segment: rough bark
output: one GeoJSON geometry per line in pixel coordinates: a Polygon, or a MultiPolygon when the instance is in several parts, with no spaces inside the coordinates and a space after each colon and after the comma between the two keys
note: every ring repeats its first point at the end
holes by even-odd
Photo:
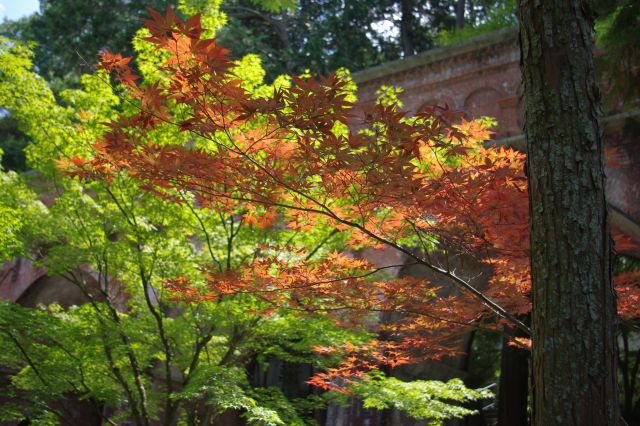
{"type": "Polygon", "coordinates": [[[598,426],[618,424],[619,418],[616,383],[616,347],[614,338],[615,300],[611,282],[611,247],[604,189],[603,143],[598,123],[600,102],[594,76],[592,53],[593,19],[585,2],[578,0],[520,0],[519,5],[521,65],[523,75],[530,192],[533,302],[533,371],[533,424],[541,426],[593,425],[598,426]]]}

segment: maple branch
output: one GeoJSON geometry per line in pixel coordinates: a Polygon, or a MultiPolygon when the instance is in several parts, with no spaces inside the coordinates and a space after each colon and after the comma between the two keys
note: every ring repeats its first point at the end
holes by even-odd
{"type": "Polygon", "coordinates": [[[180,195],[189,209],[192,213],[198,222],[200,226],[200,228],[203,232],[205,236],[205,240],[208,248],[209,253],[213,261],[218,265],[218,269],[222,272],[222,265],[213,252],[210,235],[203,221],[197,213],[191,204],[186,198],[182,192],[179,192],[180,195]]]}
{"type": "MultiPolygon", "coordinates": [[[[44,378],[35,364],[35,363],[28,353],[24,347],[14,335],[8,330],[2,330],[10,339],[18,349],[25,360],[27,364],[33,371],[36,376],[44,386],[49,386],[49,384],[44,378]]],[[[61,413],[48,407],[51,411],[55,414],[63,421],[65,420],[65,416],[61,413]]],[[[62,402],[60,405],[63,411],[67,412],[67,414],[70,414],[66,406],[62,402]]],[[[74,416],[68,416],[72,418],[74,416]]]]}
{"type": "MultiPolygon", "coordinates": [[[[350,305],[342,305],[344,306],[331,307],[303,308],[288,307],[285,309],[301,312],[323,312],[340,311],[357,310],[370,312],[391,313],[397,313],[408,314],[427,317],[438,321],[472,328],[498,334],[517,345],[520,349],[529,349],[500,329],[483,326],[475,321],[477,320],[462,321],[441,317],[427,312],[401,308],[400,309],[394,308],[360,308],[350,305]]],[[[260,298],[263,300],[273,304],[271,300],[260,298]]]]}
{"type": "MultiPolygon", "coordinates": [[[[142,372],[135,354],[132,348],[130,338],[121,329],[120,317],[118,311],[111,303],[110,299],[106,297],[105,302],[111,316],[111,320],[117,324],[118,335],[126,350],[127,358],[133,374],[137,392],[140,397],[140,404],[141,414],[138,410],[136,399],[121,371],[117,364],[113,358],[112,349],[107,343],[109,340],[104,329],[102,329],[105,355],[109,362],[110,368],[116,379],[120,383],[131,402],[131,407],[132,413],[138,424],[149,426],[149,418],[146,391],[142,382],[142,372]]],[[[76,277],[73,271],[67,271],[68,276],[63,276],[80,290],[92,306],[95,311],[102,314],[102,310],[98,307],[96,300],[86,288],[85,283],[76,277]]],[[[97,315],[100,323],[105,329],[107,328],[102,317],[106,315],[97,315]]]]}
{"type": "Polygon", "coordinates": [[[150,297],[150,291],[154,291],[149,281],[151,276],[147,274],[144,264],[143,254],[140,231],[136,216],[133,207],[131,210],[131,219],[116,196],[106,184],[105,189],[120,211],[132,227],[136,236],[135,246],[136,250],[139,276],[142,284],[144,296],[147,307],[154,318],[156,323],[165,354],[165,362],[166,390],[165,405],[166,409],[165,414],[165,424],[169,424],[174,420],[172,419],[174,406],[170,396],[173,391],[173,382],[171,372],[172,354],[169,342],[165,331],[163,318],[159,310],[153,304],[150,297]]]}
{"type": "MultiPolygon", "coordinates": [[[[468,291],[499,316],[510,321],[518,328],[529,335],[531,331],[526,325],[476,288],[469,282],[458,276],[448,268],[444,269],[413,253],[409,250],[390,240],[371,231],[365,226],[339,216],[324,203],[316,199],[308,194],[293,187],[280,179],[272,172],[235,143],[229,128],[226,124],[225,110],[221,107],[221,113],[223,121],[223,126],[222,130],[226,135],[235,152],[239,154],[264,173],[278,185],[320,207],[315,212],[326,216],[338,222],[360,231],[374,240],[400,251],[429,269],[441,275],[448,277],[455,283],[468,291]]],[[[227,149],[231,149],[226,144],[222,144],[216,139],[189,128],[188,131],[222,146],[227,149]]],[[[203,110],[205,115],[212,123],[216,123],[215,119],[211,116],[205,104],[203,110]]],[[[180,126],[163,117],[158,117],[161,121],[170,124],[180,126]]],[[[217,95],[209,93],[219,101],[222,107],[222,102],[217,95]]],[[[148,115],[159,116],[151,111],[147,111],[148,115]]],[[[229,266],[229,256],[226,264],[229,266]]],[[[205,91],[209,90],[205,85],[205,91]]],[[[201,102],[198,98],[195,102],[201,102]]],[[[181,66],[178,60],[178,66],[181,66]]]]}
{"type": "Polygon", "coordinates": [[[5,333],[19,350],[23,356],[24,359],[34,372],[43,385],[48,386],[47,381],[43,377],[33,361],[23,346],[13,334],[8,330],[3,330],[5,333]]]}
{"type": "MultiPolygon", "coordinates": [[[[59,341],[53,337],[51,337],[51,341],[76,363],[77,368],[80,375],[80,383],[87,394],[92,394],[93,392],[86,381],[86,375],[83,368],[81,359],[75,355],[65,346],[59,341]]],[[[95,398],[89,397],[88,399],[91,403],[99,416],[108,423],[113,426],[118,426],[115,422],[105,415],[95,398]]],[[[66,382],[71,386],[78,395],[80,395],[80,390],[72,381],[67,379],[66,382]]]]}
{"type": "MultiPolygon", "coordinates": [[[[103,329],[103,339],[105,343],[103,347],[104,352],[109,364],[109,366],[117,381],[123,388],[130,402],[129,406],[130,406],[134,418],[137,424],[141,424],[148,425],[147,415],[145,411],[147,407],[141,403],[141,407],[143,410],[142,416],[138,410],[138,404],[134,395],[120,369],[114,359],[111,347],[106,342],[108,341],[106,333],[103,329]]],[[[138,382],[136,380],[136,386],[138,386],[138,382]]]]}
{"type": "Polygon", "coordinates": [[[214,328],[212,327],[209,333],[208,333],[200,339],[196,339],[196,342],[193,356],[189,365],[188,370],[187,376],[184,380],[182,385],[185,387],[188,385],[194,376],[195,371],[200,361],[200,357],[203,350],[213,337],[213,332],[214,328]]]}
{"type": "Polygon", "coordinates": [[[227,294],[231,295],[240,294],[262,294],[284,292],[291,290],[303,289],[325,284],[329,284],[347,280],[360,279],[368,277],[384,270],[389,269],[419,264],[417,263],[402,264],[397,264],[380,267],[360,275],[351,275],[343,277],[325,280],[315,281],[299,285],[293,285],[280,288],[276,288],[260,290],[242,291],[236,291],[227,294]]]}
{"type": "Polygon", "coordinates": [[[341,218],[334,214],[330,214],[330,216],[342,223],[357,229],[379,242],[394,248],[410,257],[422,265],[436,272],[449,278],[470,292],[475,296],[481,300],[484,304],[501,317],[510,321],[522,331],[531,336],[531,330],[522,322],[496,303],[490,299],[468,282],[451,271],[444,269],[429,262],[416,255],[411,251],[393,242],[380,237],[364,227],[356,223],[341,218]]]}
{"type": "MultiPolygon", "coordinates": [[[[340,217],[328,208],[327,206],[305,194],[301,194],[306,198],[311,200],[325,210],[317,209],[263,200],[254,199],[243,197],[236,197],[214,192],[212,192],[204,192],[219,197],[223,197],[239,201],[243,201],[275,206],[324,215],[352,228],[357,229],[377,241],[395,249],[403,253],[420,264],[439,274],[447,277],[453,280],[457,284],[470,292],[479,299],[490,309],[499,316],[511,322],[519,329],[531,336],[531,330],[525,324],[496,303],[490,299],[468,282],[451,271],[435,265],[417,255],[410,250],[403,247],[376,234],[365,227],[357,223],[340,217]]],[[[197,184],[200,189],[193,188],[192,190],[199,191],[209,188],[201,184],[197,184]]],[[[187,187],[195,184],[186,180],[184,183],[187,187]]]]}
{"type": "Polygon", "coordinates": [[[319,206],[323,214],[343,224],[359,230],[375,240],[381,243],[394,248],[410,257],[435,272],[448,277],[456,283],[472,293],[476,297],[479,299],[488,307],[501,317],[510,321],[518,328],[529,335],[531,335],[531,330],[525,324],[489,298],[471,284],[454,273],[437,266],[416,255],[409,250],[372,232],[364,226],[357,223],[340,217],[331,210],[328,206],[309,195],[292,187],[277,177],[269,170],[236,145],[226,126],[224,130],[232,144],[246,158],[253,164],[269,176],[277,184],[319,206]]]}

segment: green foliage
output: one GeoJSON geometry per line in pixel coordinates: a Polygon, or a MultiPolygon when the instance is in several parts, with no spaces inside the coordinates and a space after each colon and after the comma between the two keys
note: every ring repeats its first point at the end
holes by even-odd
{"type": "Polygon", "coordinates": [[[465,382],[470,386],[485,386],[491,383],[498,383],[500,374],[500,364],[502,345],[502,337],[494,333],[481,330],[474,331],[472,346],[470,353],[474,355],[469,359],[468,372],[465,382]]]}
{"type": "MultiPolygon", "coordinates": [[[[252,312],[261,306],[254,297],[244,296],[200,303],[175,303],[163,288],[163,280],[179,277],[202,281],[201,266],[209,264],[218,269],[236,268],[256,255],[257,246],[293,236],[293,232],[243,226],[232,214],[200,209],[193,200],[185,196],[183,205],[165,201],[142,191],[134,180],[123,175],[113,182],[81,183],[58,173],[54,160],[74,155],[91,156],[91,145],[104,129],[103,124],[128,103],[121,103],[100,74],[82,76],[82,88],[64,91],[59,95],[65,106],[58,103],[46,83],[32,71],[31,54],[23,44],[5,42],[0,53],[0,105],[10,110],[21,131],[29,138],[28,156],[30,164],[45,181],[35,175],[29,187],[16,172],[1,172],[0,203],[0,253],[5,260],[22,254],[85,292],[90,303],[65,310],[51,306],[42,310],[25,309],[7,302],[0,307],[2,364],[16,371],[11,384],[15,395],[26,393],[29,400],[5,412],[17,419],[35,410],[64,423],[55,411],[55,403],[69,393],[120,410],[119,417],[135,416],[132,410],[146,410],[148,418],[155,418],[169,400],[182,417],[188,414],[197,400],[209,406],[211,414],[238,408],[251,424],[283,424],[277,407],[267,407],[254,398],[244,365],[257,355],[314,362],[312,347],[317,344],[334,345],[350,340],[361,341],[357,332],[343,331],[326,318],[308,318],[285,313],[260,318],[252,312]],[[172,379],[183,383],[182,389],[167,390],[163,369],[170,362],[172,379]],[[31,186],[43,193],[56,193],[51,204],[45,208],[31,186]],[[141,398],[140,389],[146,391],[146,402],[141,398]]],[[[250,57],[238,63],[237,73],[249,77],[256,90],[267,94],[258,60],[250,57]]],[[[168,143],[186,143],[185,136],[169,130],[156,136],[168,143]]],[[[308,234],[305,241],[291,241],[296,244],[319,244],[308,234]]]]}
{"type": "Polygon", "coordinates": [[[27,240],[33,242],[32,246],[37,249],[41,241],[38,237],[47,235],[46,222],[48,214],[46,207],[36,198],[36,194],[27,186],[22,178],[15,172],[0,172],[0,263],[18,256],[25,255],[25,244],[27,240]]]}
{"type": "Polygon", "coordinates": [[[417,419],[427,420],[429,425],[437,426],[444,424],[444,420],[451,418],[461,418],[467,415],[475,413],[475,411],[451,403],[453,402],[464,403],[493,396],[489,391],[483,390],[478,391],[467,388],[460,379],[452,379],[447,382],[421,380],[409,382],[404,382],[392,377],[386,377],[380,373],[370,375],[369,380],[365,380],[353,387],[354,392],[363,399],[365,408],[372,408],[381,409],[395,408],[405,412],[410,416],[417,419]]]}
{"type": "Polygon", "coordinates": [[[207,37],[213,37],[221,27],[227,23],[227,16],[220,8],[223,0],[179,0],[177,8],[179,12],[181,12],[186,16],[192,16],[197,14],[201,14],[201,19],[204,29],[205,27],[207,37]]]}
{"type": "Polygon", "coordinates": [[[17,235],[22,227],[22,221],[20,220],[19,211],[0,204],[0,260],[12,259],[13,258],[20,253],[20,241],[17,235]]]}
{"type": "Polygon", "coordinates": [[[8,113],[4,117],[0,112],[0,149],[1,167],[6,170],[23,171],[27,170],[26,163],[26,159],[24,153],[24,149],[28,143],[27,138],[17,129],[17,125],[8,113]]]}
{"type": "Polygon", "coordinates": [[[387,106],[393,106],[397,109],[403,108],[403,102],[399,99],[399,95],[404,91],[401,87],[383,85],[376,90],[376,103],[380,105],[387,106]]]}
{"type": "Polygon", "coordinates": [[[598,17],[596,24],[596,35],[597,45],[603,48],[603,53],[595,57],[596,67],[606,85],[603,90],[605,102],[609,108],[620,109],[620,102],[628,108],[638,108],[637,100],[640,96],[640,70],[640,3],[633,0],[592,0],[592,5],[598,17]]]}
{"type": "Polygon", "coordinates": [[[298,4],[298,0],[251,0],[255,7],[259,7],[269,12],[277,13],[281,12],[290,11],[294,11],[298,4]]]}
{"type": "MultiPolygon", "coordinates": [[[[204,400],[216,407],[218,415],[229,409],[242,410],[245,418],[249,424],[255,424],[267,426],[283,425],[277,410],[258,403],[257,400],[247,395],[246,390],[249,386],[245,371],[240,368],[232,368],[221,366],[214,366],[199,369],[197,374],[193,376],[193,380],[179,392],[175,394],[174,398],[188,401],[199,400],[204,400]]],[[[288,401],[284,399],[283,403],[288,406],[288,401]]]]}
{"type": "Polygon", "coordinates": [[[131,36],[140,25],[140,20],[146,13],[145,7],[163,10],[174,2],[170,0],[95,0],[90,2],[83,0],[42,0],[39,12],[17,22],[5,23],[0,31],[5,35],[18,40],[36,42],[36,64],[40,74],[53,84],[57,90],[79,83],[80,76],[90,70],[89,66],[96,62],[96,54],[103,48],[131,55],[132,49],[130,42],[131,36]]]}
{"type": "Polygon", "coordinates": [[[474,37],[508,27],[513,27],[517,26],[516,5],[516,0],[504,0],[497,2],[486,2],[489,3],[499,3],[495,5],[486,5],[486,16],[477,22],[471,22],[463,28],[450,30],[446,29],[439,31],[435,44],[438,46],[446,46],[458,43],[474,37]]]}
{"type": "Polygon", "coordinates": [[[329,347],[338,342],[364,343],[374,336],[364,331],[355,331],[346,329],[336,328],[332,320],[322,317],[309,317],[296,315],[292,313],[284,313],[264,321],[256,332],[257,343],[263,346],[263,350],[257,358],[259,362],[268,363],[270,359],[280,359],[291,363],[310,364],[320,367],[333,365],[341,359],[334,357],[319,357],[310,349],[316,346],[329,347]]]}
{"type": "MultiPolygon", "coordinates": [[[[26,407],[32,414],[37,406],[47,419],[58,417],[52,404],[70,392],[115,408],[127,403],[130,408],[143,402],[126,397],[126,389],[135,389],[137,379],[147,391],[149,416],[155,417],[163,402],[162,389],[153,390],[154,376],[143,372],[159,370],[171,355],[173,367],[186,376],[184,389],[170,394],[172,400],[188,406],[196,399],[205,400],[216,413],[233,407],[241,409],[252,424],[282,424],[277,411],[260,405],[248,395],[250,388],[243,365],[255,353],[287,355],[287,340],[296,338],[297,358],[311,359],[312,338],[300,339],[287,321],[298,321],[294,316],[272,317],[264,320],[246,312],[257,304],[249,298],[174,307],[182,314],[160,315],[169,348],[163,346],[155,313],[163,312],[145,300],[152,288],[162,288],[162,279],[178,276],[200,278],[199,266],[208,262],[238,266],[258,245],[274,237],[272,232],[242,227],[231,252],[227,247],[229,223],[210,211],[200,211],[190,199],[184,206],[166,202],[140,191],[135,182],[124,177],[108,186],[98,182],[84,185],[56,173],[54,158],[90,154],[90,145],[102,131],[102,122],[109,120],[121,104],[99,75],[82,77],[83,89],[65,90],[61,95],[67,106],[59,106],[45,82],[31,71],[31,55],[21,43],[3,43],[0,92],[1,105],[10,109],[21,130],[32,140],[28,152],[30,165],[54,181],[59,195],[48,209],[36,199],[36,195],[15,172],[1,173],[0,206],[0,254],[4,260],[19,255],[39,254],[37,264],[47,267],[49,274],[63,276],[87,293],[93,303],[70,309],[28,310],[9,303],[1,305],[2,325],[2,364],[17,371],[11,384],[15,391],[30,394],[28,405],[6,410],[5,416],[21,419],[26,407]],[[90,285],[91,278],[78,271],[88,266],[98,273],[100,291],[90,285]],[[120,309],[117,294],[125,290],[128,296],[126,313],[120,309]],[[200,353],[207,351],[206,361],[192,351],[195,343],[207,341],[200,353]],[[210,245],[209,253],[195,250],[197,240],[210,245]],[[209,237],[203,236],[200,226],[205,226],[209,237]]],[[[324,319],[320,329],[335,329],[335,334],[323,333],[323,344],[338,344],[349,338],[324,319]]],[[[246,72],[255,74],[254,85],[261,86],[259,67],[249,59],[241,64],[246,72]]],[[[314,330],[314,320],[307,319],[304,330],[314,330]]],[[[169,295],[154,294],[164,306],[169,295]]]]}
{"type": "Polygon", "coordinates": [[[626,46],[630,47],[636,45],[640,39],[640,29],[638,29],[638,25],[640,18],[640,7],[635,1],[627,0],[608,1],[598,0],[592,0],[592,5],[598,15],[598,19],[596,27],[596,32],[598,39],[598,43],[608,48],[619,49],[626,46]]]}
{"type": "Polygon", "coordinates": [[[113,116],[107,113],[118,100],[111,92],[108,86],[98,85],[96,76],[86,76],[83,81],[87,88],[98,90],[93,101],[86,98],[83,91],[69,90],[61,92],[61,99],[69,103],[67,107],[58,104],[53,93],[43,78],[32,72],[33,65],[33,55],[26,45],[0,38],[0,76],[2,80],[0,86],[0,106],[9,111],[20,132],[38,143],[30,144],[26,149],[27,163],[44,173],[51,174],[54,168],[53,158],[82,154],[87,152],[96,135],[95,130],[102,126],[98,122],[107,120],[113,116]],[[86,120],[80,125],[84,114],[90,114],[94,120],[86,120]],[[82,131],[90,126],[93,133],[82,131]]]}
{"type": "Polygon", "coordinates": [[[253,397],[258,401],[261,406],[274,412],[278,412],[280,423],[273,423],[276,424],[283,424],[289,426],[304,426],[307,424],[304,420],[301,412],[290,399],[285,396],[282,391],[274,387],[255,387],[252,392],[253,397]]]}

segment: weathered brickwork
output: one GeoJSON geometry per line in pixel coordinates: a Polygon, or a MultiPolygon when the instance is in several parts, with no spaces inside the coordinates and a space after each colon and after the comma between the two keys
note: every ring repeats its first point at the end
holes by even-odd
{"type": "MultiPolygon", "coordinates": [[[[427,105],[444,104],[462,111],[470,117],[489,116],[496,118],[498,123],[494,137],[495,142],[524,149],[526,145],[522,135],[523,117],[522,111],[521,78],[519,63],[519,49],[516,29],[505,29],[500,31],[475,38],[454,46],[436,49],[402,60],[392,62],[354,73],[353,78],[359,87],[358,96],[360,104],[370,103],[376,100],[376,92],[381,85],[399,86],[404,90],[400,97],[406,110],[415,114],[427,105]]],[[[612,221],[615,228],[640,244],[640,112],[628,112],[607,116],[602,122],[610,161],[606,171],[608,200],[612,208],[612,221]]],[[[640,258],[640,250],[629,253],[640,258]]]]}
{"type": "Polygon", "coordinates": [[[354,79],[359,87],[358,95],[360,103],[369,103],[376,99],[375,91],[382,85],[401,86],[404,90],[400,97],[404,104],[404,108],[414,113],[426,106],[434,104],[446,104],[453,108],[462,110],[471,116],[487,115],[496,118],[500,124],[495,137],[505,137],[521,134],[521,124],[517,114],[520,92],[519,50],[515,31],[509,29],[477,38],[458,45],[429,51],[411,58],[385,64],[353,74],[354,79]]]}

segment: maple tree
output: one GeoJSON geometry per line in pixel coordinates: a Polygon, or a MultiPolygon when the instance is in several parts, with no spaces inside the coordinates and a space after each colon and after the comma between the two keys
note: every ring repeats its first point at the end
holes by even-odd
{"type": "MultiPolygon", "coordinates": [[[[4,43],[0,53],[0,104],[11,109],[30,140],[29,158],[38,175],[24,176],[0,170],[1,235],[1,262],[21,255],[69,285],[55,290],[67,295],[70,287],[79,289],[85,303],[79,306],[27,308],[4,300],[0,305],[0,361],[4,374],[11,373],[12,382],[4,387],[0,418],[4,421],[29,421],[42,424],[88,424],[89,418],[77,418],[77,404],[88,406],[84,414],[113,424],[128,419],[140,426],[160,420],[170,425],[178,418],[187,422],[214,421],[226,411],[238,409],[253,424],[301,424],[310,408],[300,410],[274,386],[260,386],[250,381],[246,360],[256,358],[266,363],[272,355],[289,362],[314,362],[313,345],[360,341],[359,331],[342,331],[323,318],[304,318],[279,312],[258,318],[248,311],[257,303],[250,297],[241,296],[214,303],[170,303],[158,282],[176,274],[198,276],[198,266],[225,257],[225,264],[235,265],[260,242],[264,243],[277,236],[274,232],[233,225],[233,244],[228,243],[229,218],[202,211],[192,204],[167,203],[141,191],[135,183],[123,176],[106,185],[102,182],[81,183],[59,175],[52,165],[52,157],[83,151],[103,129],[101,122],[111,119],[120,102],[96,75],[83,76],[84,89],[61,93],[65,106],[58,104],[46,83],[32,71],[29,50],[19,43],[4,43]],[[208,251],[194,248],[209,241],[208,251]],[[207,234],[198,230],[206,225],[207,234]]],[[[322,397],[307,403],[308,407],[323,405],[322,397]]],[[[1,280],[11,276],[11,269],[3,269],[1,280]]]]}
{"type": "MultiPolygon", "coordinates": [[[[282,265],[281,287],[290,288],[296,278],[295,261],[320,275],[360,273],[366,265],[332,253],[341,247],[343,238],[327,226],[318,225],[303,232],[280,226],[277,212],[259,208],[249,213],[225,204],[202,207],[188,191],[173,191],[167,201],[141,190],[140,182],[123,173],[111,174],[110,179],[82,181],[60,173],[54,166],[58,158],[91,157],[95,141],[122,110],[130,116],[137,111],[130,98],[115,96],[102,71],[82,77],[83,88],[62,92],[58,101],[45,81],[33,72],[32,54],[23,44],[2,39],[0,46],[0,105],[10,110],[30,142],[26,153],[33,172],[27,175],[0,171],[0,260],[4,261],[20,256],[47,270],[48,276],[59,278],[55,285],[45,277],[46,287],[64,284],[62,300],[71,287],[80,293],[80,306],[51,306],[26,308],[12,302],[0,303],[0,363],[11,378],[0,411],[3,420],[53,424],[86,424],[87,418],[76,419],[78,404],[86,408],[85,414],[111,424],[126,420],[138,425],[173,422],[226,424],[230,416],[256,425],[299,425],[312,423],[311,411],[331,403],[345,403],[348,397],[330,392],[291,396],[286,386],[257,381],[255,369],[277,368],[277,362],[286,362],[289,369],[333,367],[356,351],[375,353],[372,333],[360,325],[346,325],[319,311],[310,316],[305,308],[305,290],[285,306],[277,306],[277,291],[272,299],[248,292],[258,279],[272,281],[269,269],[282,265]],[[208,290],[210,280],[220,281],[215,295],[208,290]]],[[[467,415],[473,411],[458,405],[488,395],[465,387],[459,380],[402,382],[376,374],[351,389],[373,408],[395,407],[438,424],[442,419],[467,415]],[[385,389],[388,398],[380,398],[380,389],[385,389]]],[[[273,90],[258,78],[247,78],[261,73],[252,56],[231,64],[234,73],[245,76],[243,85],[252,97],[273,90]]],[[[183,144],[198,142],[169,126],[154,131],[154,139],[183,144]]],[[[351,320],[376,321],[363,311],[351,320]]],[[[335,307],[330,295],[315,300],[335,307]]],[[[36,282],[27,294],[37,294],[42,282],[36,282]]],[[[114,57],[117,63],[127,62],[124,58],[114,57]]],[[[8,268],[1,278],[13,275],[8,268]]]]}
{"type": "MultiPolygon", "coordinates": [[[[378,341],[355,350],[391,366],[455,353],[449,342],[483,318],[501,318],[528,330],[514,315],[528,310],[527,270],[520,268],[521,259],[527,259],[526,245],[514,247],[512,241],[526,241],[526,186],[522,170],[524,156],[514,150],[486,148],[481,144],[491,134],[478,121],[466,121],[447,108],[434,107],[411,118],[392,105],[377,104],[365,109],[364,129],[353,131],[348,128],[352,107],[345,89],[348,81],[336,75],[318,78],[293,78],[293,86],[276,88],[270,97],[253,97],[233,73],[227,51],[211,39],[203,39],[198,15],[183,23],[170,9],[165,17],[153,12],[153,19],[148,21],[149,41],[168,54],[160,70],[166,78],[140,86],[127,58],[104,52],[100,66],[112,73],[138,111],[122,115],[109,124],[110,129],[95,145],[95,157],[63,161],[62,167],[73,167],[77,176],[109,179],[123,171],[144,182],[145,188],[171,200],[177,190],[193,192],[199,206],[233,212],[249,222],[265,227],[285,223],[288,228],[304,231],[321,223],[349,235],[349,242],[354,248],[390,246],[404,253],[407,257],[454,281],[468,292],[456,297],[438,298],[436,286],[426,281],[408,279],[363,283],[367,274],[354,274],[354,267],[370,270],[370,266],[338,255],[326,258],[326,265],[289,264],[275,256],[257,260],[240,276],[208,275],[209,291],[202,296],[181,278],[168,284],[179,298],[212,298],[244,292],[257,295],[275,305],[310,311],[328,310],[356,317],[375,310],[406,313],[400,323],[383,326],[396,337],[383,343],[378,341]],[[486,295],[446,266],[429,261],[429,253],[441,246],[454,253],[481,253],[498,270],[486,295]],[[154,143],[153,133],[168,126],[193,135],[192,148],[167,143],[154,143]],[[410,244],[423,248],[421,254],[406,248],[410,244]],[[479,310],[475,298],[485,306],[479,310]],[[523,296],[514,298],[514,290],[523,296]]],[[[364,366],[363,362],[330,373],[338,375],[364,366]]],[[[321,376],[326,386],[332,388],[331,376],[321,376]]]]}
{"type": "MultiPolygon", "coordinates": [[[[148,84],[139,82],[127,59],[105,51],[100,65],[112,74],[136,110],[111,121],[109,130],[97,141],[93,158],[78,158],[60,165],[80,177],[107,179],[124,172],[143,182],[146,189],[171,200],[177,190],[193,193],[199,206],[230,212],[261,228],[282,226],[303,232],[321,224],[348,236],[348,243],[353,249],[391,247],[403,253],[410,261],[424,266],[465,290],[456,296],[440,297],[436,283],[415,279],[383,280],[369,279],[378,271],[366,262],[341,255],[328,256],[320,263],[308,264],[299,257],[282,259],[275,255],[254,260],[241,274],[207,273],[207,290],[194,289],[188,279],[178,278],[167,283],[177,299],[206,300],[241,293],[257,295],[273,307],[333,314],[337,321],[363,321],[369,312],[395,312],[404,314],[399,322],[377,325],[389,337],[354,347],[318,348],[320,354],[341,350],[350,355],[342,366],[318,374],[311,382],[335,390],[364,378],[367,371],[383,363],[392,366],[455,354],[454,339],[471,328],[499,329],[508,322],[527,334],[530,330],[516,316],[530,312],[530,298],[527,187],[523,173],[524,155],[511,149],[483,146],[491,133],[478,121],[467,121],[450,109],[435,106],[410,117],[393,103],[364,106],[364,118],[355,128],[349,125],[356,121],[346,87],[349,81],[339,76],[293,78],[293,86],[274,87],[272,95],[252,96],[232,70],[227,51],[212,39],[203,38],[198,15],[183,22],[169,10],[166,17],[154,12],[147,24],[150,35],[146,40],[167,54],[159,70],[165,78],[148,84]],[[469,277],[458,276],[445,260],[462,255],[472,255],[491,265],[494,272],[481,292],[469,277]],[[154,132],[169,127],[191,135],[190,146],[154,139],[154,132]],[[447,252],[443,263],[430,258],[436,250],[447,252]]],[[[529,339],[513,339],[514,345],[529,347],[529,339]]]]}

